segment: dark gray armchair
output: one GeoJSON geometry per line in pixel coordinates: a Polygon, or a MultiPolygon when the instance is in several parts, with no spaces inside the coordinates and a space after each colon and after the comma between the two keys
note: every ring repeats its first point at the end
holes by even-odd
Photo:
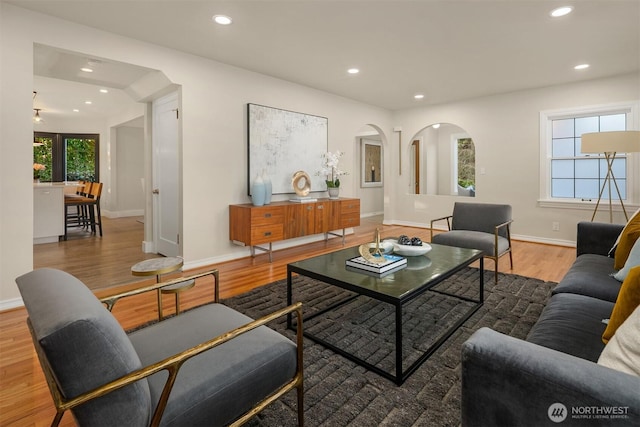
{"type": "Polygon", "coordinates": [[[431,242],[444,245],[482,250],[485,256],[495,261],[495,278],[496,284],[498,279],[498,259],[505,254],[509,254],[511,268],[513,268],[513,262],[510,232],[510,226],[512,222],[512,209],[510,205],[503,204],[469,203],[455,202],[452,215],[431,220],[431,242]],[[447,220],[448,231],[434,235],[434,222],[447,220]]]}
{"type": "Polygon", "coordinates": [[[70,409],[79,426],[150,426],[240,425],[291,389],[297,388],[298,424],[303,424],[302,327],[298,328],[296,344],[263,324],[295,311],[300,327],[302,318],[301,303],[284,308],[256,321],[217,302],[200,307],[128,334],[124,331],[108,309],[120,298],[151,291],[183,281],[217,273],[213,271],[160,283],[100,300],[79,280],[65,272],[53,269],[40,269],[21,276],[16,281],[29,315],[28,324],[57,412],[52,425],[58,425],[65,411],[70,409]]]}

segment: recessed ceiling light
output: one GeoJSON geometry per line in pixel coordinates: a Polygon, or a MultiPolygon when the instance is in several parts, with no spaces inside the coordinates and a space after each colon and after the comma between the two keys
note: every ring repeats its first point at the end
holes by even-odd
{"type": "Polygon", "coordinates": [[[437,123],[431,126],[435,129],[438,129],[440,127],[440,123],[437,123]]]}
{"type": "Polygon", "coordinates": [[[573,11],[573,7],[571,6],[565,6],[554,9],[549,13],[553,17],[561,17],[567,15],[573,11]]]}
{"type": "Polygon", "coordinates": [[[81,68],[81,71],[89,73],[93,72],[93,69],[92,69],[88,67],[85,67],[81,68]]]}
{"type": "Polygon", "coordinates": [[[229,25],[232,23],[232,19],[228,16],[224,15],[214,15],[212,18],[214,22],[215,22],[221,25],[229,25]]]}
{"type": "Polygon", "coordinates": [[[585,63],[585,64],[576,65],[574,68],[576,70],[581,70],[589,68],[590,65],[585,63]]]}
{"type": "Polygon", "coordinates": [[[414,95],[414,98],[418,100],[421,99],[423,99],[425,95],[423,94],[418,94],[414,95]]]}
{"type": "Polygon", "coordinates": [[[361,71],[357,68],[351,68],[346,71],[350,74],[357,74],[361,71]]]}
{"type": "Polygon", "coordinates": [[[77,113],[78,112],[81,110],[77,109],[73,109],[72,111],[77,113]]]}
{"type": "Polygon", "coordinates": [[[105,94],[109,92],[107,89],[100,89],[101,94],[102,93],[106,93],[105,94]]]}
{"type": "Polygon", "coordinates": [[[86,103],[84,104],[91,105],[92,103],[92,101],[88,100],[84,102],[86,103]]]}

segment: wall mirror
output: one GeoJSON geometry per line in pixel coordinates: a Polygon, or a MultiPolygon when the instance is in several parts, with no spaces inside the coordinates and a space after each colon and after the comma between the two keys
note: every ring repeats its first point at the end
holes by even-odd
{"type": "Polygon", "coordinates": [[[360,138],[361,150],[361,187],[383,187],[383,167],[382,144],[379,135],[373,136],[360,138]]]}
{"type": "Polygon", "coordinates": [[[409,145],[411,170],[409,193],[414,194],[441,195],[451,195],[469,197],[475,197],[476,192],[475,171],[475,148],[472,137],[463,129],[456,125],[447,123],[439,123],[425,127],[412,138],[409,145]]]}

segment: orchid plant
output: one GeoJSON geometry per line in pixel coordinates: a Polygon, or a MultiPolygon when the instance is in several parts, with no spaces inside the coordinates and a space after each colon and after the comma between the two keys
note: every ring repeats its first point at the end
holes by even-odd
{"type": "Polygon", "coordinates": [[[329,152],[322,154],[323,162],[323,166],[321,170],[316,173],[317,176],[325,176],[326,178],[325,183],[326,181],[327,188],[339,188],[340,184],[339,176],[346,175],[348,173],[339,169],[339,159],[345,154],[338,149],[335,153],[329,152]]]}

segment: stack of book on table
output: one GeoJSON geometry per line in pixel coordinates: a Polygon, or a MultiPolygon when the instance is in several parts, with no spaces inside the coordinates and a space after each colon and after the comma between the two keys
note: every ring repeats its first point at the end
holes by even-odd
{"type": "Polygon", "coordinates": [[[376,263],[368,261],[363,257],[361,256],[356,257],[346,260],[346,266],[354,269],[377,274],[387,274],[404,268],[407,264],[407,259],[398,255],[386,254],[382,256],[386,259],[384,263],[376,263]]]}

